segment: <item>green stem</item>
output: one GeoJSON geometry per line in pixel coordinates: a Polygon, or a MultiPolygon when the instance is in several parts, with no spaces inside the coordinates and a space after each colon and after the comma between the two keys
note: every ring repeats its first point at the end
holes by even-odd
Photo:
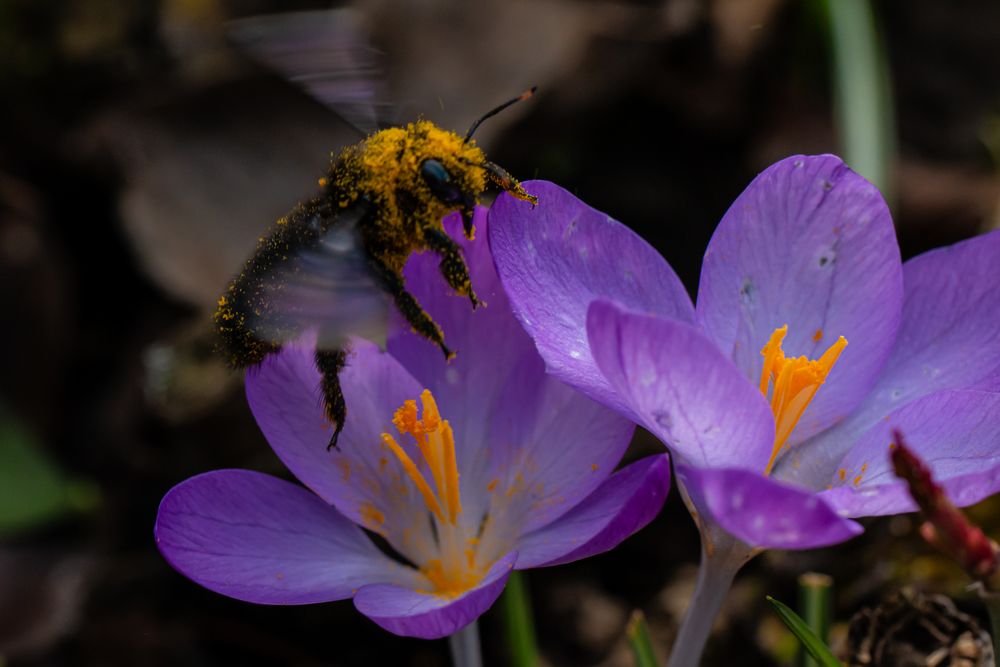
{"type": "Polygon", "coordinates": [[[702,554],[695,591],[687,610],[670,655],[667,667],[690,667],[698,665],[713,624],[736,574],[755,553],[752,548],[719,529],[709,526],[702,526],[703,542],[702,554]]]}
{"type": "MultiPolygon", "coordinates": [[[[827,575],[816,573],[806,573],[799,577],[798,581],[799,591],[799,610],[806,624],[811,628],[818,638],[824,642],[828,641],[831,612],[831,599],[832,579],[827,575]]],[[[800,647],[799,667],[819,667],[820,663],[810,656],[806,650],[800,647]]]]}
{"type": "Polygon", "coordinates": [[[503,596],[501,606],[504,618],[507,642],[512,667],[537,667],[539,660],[529,593],[525,573],[516,570],[509,576],[503,596]]]}
{"type": "Polygon", "coordinates": [[[634,653],[636,667],[658,667],[659,664],[653,647],[651,635],[643,613],[639,610],[635,610],[632,615],[626,628],[626,634],[630,647],[634,653]]]}
{"type": "Polygon", "coordinates": [[[453,667],[482,667],[482,661],[477,621],[474,621],[449,637],[449,647],[451,652],[453,667]]]}

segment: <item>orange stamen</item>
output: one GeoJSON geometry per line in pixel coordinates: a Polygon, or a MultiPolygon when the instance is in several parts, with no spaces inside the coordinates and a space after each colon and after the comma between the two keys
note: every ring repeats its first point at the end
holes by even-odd
{"type": "Polygon", "coordinates": [[[412,460],[389,433],[382,433],[383,442],[396,456],[403,466],[404,470],[414,483],[424,499],[426,505],[440,521],[444,521],[444,517],[437,499],[423,475],[412,460]]]}
{"type": "Polygon", "coordinates": [[[407,475],[416,487],[436,521],[434,537],[436,553],[440,556],[423,560],[420,570],[433,585],[431,593],[447,597],[457,596],[468,590],[480,581],[488,563],[477,566],[480,554],[478,537],[466,535],[467,529],[457,520],[462,511],[459,473],[453,429],[448,421],[442,418],[432,393],[425,389],[420,395],[420,412],[416,400],[407,400],[395,412],[392,420],[401,435],[411,435],[424,462],[419,466],[389,433],[382,433],[383,443],[398,459],[407,475]],[[424,464],[429,472],[422,471],[424,464]]]}
{"type": "MultiPolygon", "coordinates": [[[[461,510],[459,479],[455,450],[454,435],[449,423],[441,418],[435,399],[429,390],[424,390],[421,395],[422,418],[417,417],[416,401],[407,400],[394,414],[393,423],[401,434],[409,434],[413,436],[433,478],[436,491],[435,502],[439,508],[442,504],[447,510],[447,520],[454,525],[461,510]]],[[[383,440],[388,436],[384,433],[383,440]]]]}

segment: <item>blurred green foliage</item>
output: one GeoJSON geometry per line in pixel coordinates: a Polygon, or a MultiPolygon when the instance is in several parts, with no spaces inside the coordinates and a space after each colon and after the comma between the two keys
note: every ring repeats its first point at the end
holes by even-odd
{"type": "Polygon", "coordinates": [[[70,513],[90,511],[99,505],[100,497],[97,487],[91,482],[67,477],[45,456],[33,434],[6,409],[0,406],[0,538],[58,519],[70,513]]]}
{"type": "Polygon", "coordinates": [[[877,19],[870,0],[820,0],[824,13],[829,42],[835,115],[844,158],[853,169],[875,184],[889,203],[893,203],[891,173],[896,150],[896,136],[894,106],[887,58],[877,25],[877,19]]]}

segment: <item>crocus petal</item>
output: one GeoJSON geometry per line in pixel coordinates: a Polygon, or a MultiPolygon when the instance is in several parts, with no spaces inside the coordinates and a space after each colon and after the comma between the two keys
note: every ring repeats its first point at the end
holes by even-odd
{"type": "Polygon", "coordinates": [[[904,265],[905,298],[899,335],[889,360],[875,387],[851,417],[802,446],[802,468],[782,472],[782,476],[813,486],[826,483],[837,464],[860,435],[892,411],[920,397],[939,390],[971,388],[978,385],[1000,390],[1000,289],[1000,232],[993,232],[915,257],[904,265]]]}
{"type": "Polygon", "coordinates": [[[223,470],[198,475],[172,488],[161,502],[154,531],[157,545],[168,562],[181,573],[210,590],[236,599],[263,604],[307,604],[349,598],[358,587],[375,582],[405,583],[416,580],[401,567],[382,555],[360,529],[304,488],[264,474],[243,470],[223,470]]]}
{"type": "Polygon", "coordinates": [[[476,216],[477,237],[473,242],[463,238],[459,216],[445,219],[445,229],[461,245],[475,292],[488,304],[473,311],[468,299],[456,297],[440,276],[439,257],[430,253],[412,257],[405,270],[408,288],[444,331],[447,343],[454,346],[458,356],[448,362],[432,344],[411,332],[408,324],[396,322],[388,342],[388,349],[422,384],[433,392],[444,417],[449,419],[453,428],[462,489],[463,519],[477,524],[469,528],[476,531],[493,493],[504,494],[512,488],[523,490],[522,499],[528,507],[526,531],[548,523],[583,499],[610,474],[626,449],[635,426],[630,422],[548,375],[533,343],[514,317],[495,270],[487,241],[488,221],[480,208],[476,216]]]}
{"type": "Polygon", "coordinates": [[[630,310],[691,321],[694,317],[690,299],[674,272],[656,250],[628,228],[589,206],[558,186],[541,180],[524,183],[527,190],[539,198],[536,207],[502,194],[490,210],[490,242],[500,277],[511,299],[517,317],[534,340],[550,372],[604,404],[629,413],[616,393],[610,388],[594,364],[585,331],[587,305],[596,297],[616,301],[630,310]]]}
{"type": "Polygon", "coordinates": [[[875,390],[866,402],[865,408],[878,416],[922,395],[938,390],[971,387],[1000,374],[1000,281],[1000,230],[935,250],[909,260],[904,266],[905,297],[902,324],[895,348],[875,390]]]}
{"type": "Polygon", "coordinates": [[[861,533],[862,529],[858,524],[839,515],[815,493],[777,481],[758,472],[735,468],[704,469],[678,464],[676,470],[678,478],[697,509],[705,516],[703,520],[713,521],[742,541],[753,546],[781,549],[810,549],[843,542],[861,533]]]}
{"type": "Polygon", "coordinates": [[[971,390],[955,390],[934,393],[912,402],[892,413],[865,433],[844,459],[832,482],[834,487],[822,495],[843,514],[855,517],[892,514],[913,511],[915,507],[905,488],[893,472],[889,454],[893,429],[899,429],[908,444],[931,468],[936,479],[944,485],[957,505],[968,505],[1000,491],[1000,393],[971,390]]]}
{"type": "Polygon", "coordinates": [[[456,598],[448,598],[394,585],[377,584],[363,587],[355,594],[354,603],[358,610],[383,628],[397,635],[434,639],[451,635],[475,620],[489,608],[499,596],[517,559],[517,552],[512,552],[495,562],[477,587],[456,598]]]}
{"type": "Polygon", "coordinates": [[[651,521],[661,509],[669,490],[670,466],[667,454],[642,459],[613,474],[585,500],[554,522],[523,537],[518,544],[517,569],[555,565],[577,560],[610,550],[651,521]]]}
{"type": "Polygon", "coordinates": [[[761,394],[711,342],[691,325],[678,321],[626,312],[611,302],[594,301],[588,313],[588,335],[595,360],[613,388],[623,396],[644,425],[687,462],[704,466],[732,466],[752,468],[762,474],[768,461],[774,438],[774,421],[770,408],[761,394]]]}
{"type": "Polygon", "coordinates": [[[314,361],[314,351],[307,341],[287,346],[266,358],[258,369],[247,374],[246,391],[249,405],[261,429],[275,453],[299,480],[353,521],[386,536],[402,551],[406,552],[401,535],[417,521],[426,521],[426,508],[398,492],[398,483],[391,473],[397,472],[396,462],[381,445],[381,432],[394,432],[392,416],[404,401],[418,398],[421,387],[397,361],[370,343],[357,339],[340,378],[348,415],[337,449],[327,449],[332,430],[325,414],[320,386],[321,378],[314,361]]]}
{"type": "Polygon", "coordinates": [[[902,275],[898,248],[889,212],[878,190],[835,156],[792,156],[763,171],[735,201],[718,226],[705,255],[697,301],[699,321],[721,350],[730,355],[748,378],[757,383],[763,363],[760,351],[776,328],[789,325],[783,349],[790,356],[818,357],[841,335],[850,343],[797,426],[788,443],[793,446],[848,415],[870,389],[890,352],[899,323],[902,297],[902,275]]]}

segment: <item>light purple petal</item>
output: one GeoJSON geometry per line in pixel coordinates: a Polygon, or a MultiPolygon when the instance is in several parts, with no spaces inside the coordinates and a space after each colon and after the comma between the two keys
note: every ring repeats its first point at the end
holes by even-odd
{"type": "Polygon", "coordinates": [[[360,588],[354,599],[356,608],[384,629],[398,635],[432,639],[448,636],[463,628],[484,613],[498,598],[517,559],[517,552],[512,552],[495,562],[478,587],[471,590],[459,597],[451,599],[393,585],[373,585],[360,588]]]}
{"type": "Polygon", "coordinates": [[[487,241],[488,223],[482,208],[476,216],[477,237],[473,242],[462,238],[460,218],[453,216],[444,221],[446,231],[461,244],[474,288],[487,305],[473,311],[468,299],[456,297],[441,278],[437,256],[431,253],[411,257],[405,272],[409,289],[445,332],[446,339],[458,355],[449,363],[432,344],[413,333],[398,317],[388,342],[388,350],[426,387],[434,393],[442,414],[453,426],[462,487],[463,521],[475,532],[494,493],[503,494],[512,484],[526,491],[522,494],[527,530],[546,524],[581,501],[610,474],[626,449],[634,428],[630,422],[548,375],[533,343],[514,317],[495,270],[487,241]]]}
{"type": "Polygon", "coordinates": [[[682,322],[626,312],[612,303],[597,301],[591,305],[588,317],[588,333],[595,360],[613,388],[623,396],[644,425],[687,462],[704,466],[739,466],[763,472],[769,459],[774,438],[774,421],[770,408],[762,395],[716,347],[713,343],[692,326],[682,322]]]}
{"type": "Polygon", "coordinates": [[[862,529],[858,524],[837,514],[818,494],[777,481],[758,472],[741,469],[704,469],[678,464],[676,470],[678,478],[697,509],[734,536],[752,546],[792,550],[817,548],[845,541],[861,533],[862,529]]]}
{"type": "Polygon", "coordinates": [[[904,266],[905,299],[900,330],[891,356],[874,389],[849,419],[804,445],[802,452],[803,468],[787,476],[811,485],[825,484],[837,463],[861,434],[893,410],[933,391],[979,387],[1000,390],[1000,286],[1000,232],[993,232],[947,247],[934,250],[909,260],[904,266]]]}
{"type": "Polygon", "coordinates": [[[161,502],[154,531],[158,549],[173,567],[198,584],[229,597],[260,604],[307,604],[349,598],[358,587],[377,582],[406,582],[412,578],[401,567],[382,555],[360,529],[306,489],[264,474],[243,470],[224,470],[198,475],[172,488],[161,502]]]}
{"type": "MultiPolygon", "coordinates": [[[[489,468],[501,481],[524,490],[520,501],[527,514],[521,530],[529,531],[550,523],[570,510],[596,490],[609,476],[624,455],[635,429],[634,423],[550,376],[535,380],[541,388],[533,404],[513,399],[505,407],[510,417],[526,421],[521,439],[506,441],[494,436],[488,442],[489,468]],[[519,473],[524,482],[518,482],[519,473]]],[[[502,494],[506,484],[501,484],[493,493],[502,494]]],[[[534,392],[523,390],[528,396],[534,392]]]]}
{"type": "MultiPolygon", "coordinates": [[[[396,461],[381,444],[381,432],[397,433],[392,424],[393,413],[406,400],[417,399],[422,388],[390,355],[380,352],[375,345],[356,339],[340,378],[347,408],[346,424],[339,440],[339,449],[326,449],[332,431],[325,414],[320,386],[321,377],[315,366],[314,353],[308,342],[285,346],[280,352],[270,355],[257,370],[247,373],[246,388],[249,405],[263,433],[279,458],[303,483],[353,521],[386,536],[398,550],[411,556],[402,535],[416,522],[425,520],[427,512],[422,504],[399,492],[399,469],[396,461]],[[384,516],[385,522],[374,522],[379,512],[384,516]]],[[[406,439],[399,438],[404,448],[410,449],[406,439]]]]}
{"type": "Polygon", "coordinates": [[[872,386],[891,349],[899,323],[902,298],[902,270],[890,214],[878,190],[834,156],[820,156],[794,156],[781,161],[761,173],[736,200],[719,225],[705,254],[698,298],[698,318],[709,335],[754,383],[759,380],[763,361],[760,351],[775,329],[787,324],[786,355],[816,358],[842,335],[848,340],[848,346],[787,443],[793,446],[847,416],[872,386]]]}
{"type": "Polygon", "coordinates": [[[892,413],[865,433],[844,459],[832,481],[834,488],[824,493],[829,502],[844,514],[855,517],[892,514],[913,511],[915,507],[905,488],[893,472],[889,455],[893,429],[899,428],[910,447],[932,468],[935,478],[945,486],[954,501],[961,506],[971,504],[1000,491],[1000,393],[972,390],[937,392],[912,402],[892,413]]]}
{"type": "Polygon", "coordinates": [[[642,459],[613,474],[585,500],[554,522],[523,537],[518,544],[517,569],[556,565],[577,560],[610,550],[651,521],[661,509],[669,490],[670,480],[670,464],[666,454],[642,459]]]}
{"type": "Polygon", "coordinates": [[[599,298],[615,301],[630,310],[691,321],[694,317],[690,299],[673,270],[650,245],[628,228],[589,206],[558,186],[544,181],[531,181],[524,186],[539,199],[537,207],[502,194],[490,210],[490,242],[499,274],[514,306],[514,312],[534,340],[551,373],[605,404],[629,414],[616,393],[612,391],[594,364],[586,334],[586,314],[590,301],[599,298]]]}
{"type": "Polygon", "coordinates": [[[887,366],[865,407],[884,414],[908,401],[937,390],[971,387],[1000,374],[1000,230],[935,250],[909,260],[904,266],[905,299],[900,333],[887,366]]]}

